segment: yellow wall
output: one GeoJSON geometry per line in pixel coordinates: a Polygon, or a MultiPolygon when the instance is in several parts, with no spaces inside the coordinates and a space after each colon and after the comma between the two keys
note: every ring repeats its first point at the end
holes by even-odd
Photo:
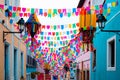
{"type": "MultiPolygon", "coordinates": [[[[9,29],[8,29],[3,25],[0,23],[0,80],[4,80],[4,48],[3,35],[3,31],[9,31],[9,29]]],[[[19,38],[18,38],[14,35],[13,39],[14,41],[13,45],[14,43],[14,47],[17,47],[15,48],[20,49],[20,53],[19,54],[18,52],[19,56],[22,51],[24,55],[24,76],[26,79],[26,47],[23,41],[20,41],[19,38]]],[[[9,18],[6,18],[4,15],[4,13],[0,12],[0,20],[4,20],[3,19],[5,20],[5,24],[10,27],[7,27],[11,29],[13,25],[12,26],[9,22],[9,18]]],[[[13,68],[13,64],[12,59],[13,61],[12,57],[13,58],[12,54],[13,54],[11,51],[12,47],[10,46],[10,50],[9,54],[10,56],[9,61],[10,59],[9,63],[10,61],[10,68],[9,67],[10,71],[14,71],[10,69],[14,69],[13,68]]],[[[6,42],[10,44],[11,45],[12,43],[12,34],[9,34],[5,36],[6,42]]],[[[0,4],[4,4],[4,0],[0,0],[0,4]]],[[[13,72],[10,72],[10,76],[12,73],[13,72]]],[[[19,72],[17,73],[20,74],[19,72]]],[[[18,64],[20,64],[19,62],[18,64]]],[[[21,70],[17,70],[19,71],[21,70]]],[[[20,77],[19,75],[18,77],[20,77]]],[[[20,69],[20,66],[19,67],[20,69]]]]}

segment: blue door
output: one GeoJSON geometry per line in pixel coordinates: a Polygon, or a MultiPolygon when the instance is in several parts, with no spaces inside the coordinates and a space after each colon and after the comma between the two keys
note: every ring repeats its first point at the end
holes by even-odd
{"type": "Polygon", "coordinates": [[[17,49],[14,49],[14,80],[17,80],[17,49]]]}
{"type": "Polygon", "coordinates": [[[9,50],[9,46],[6,44],[5,43],[4,50],[4,74],[5,80],[9,80],[9,68],[8,70],[9,66],[9,52],[8,54],[9,50]]]}

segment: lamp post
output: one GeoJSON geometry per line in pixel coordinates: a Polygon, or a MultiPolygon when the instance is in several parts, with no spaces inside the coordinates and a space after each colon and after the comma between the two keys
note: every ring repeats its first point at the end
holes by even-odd
{"type": "Polygon", "coordinates": [[[98,22],[98,26],[101,31],[104,32],[120,32],[120,30],[104,30],[106,21],[107,21],[105,17],[104,18],[103,14],[98,14],[97,17],[98,18],[96,22],[98,22]]]}
{"type": "Polygon", "coordinates": [[[24,27],[25,22],[23,18],[21,18],[17,23],[20,28],[19,30],[21,34],[22,33],[25,27],[25,25],[24,27]]]}
{"type": "Polygon", "coordinates": [[[25,23],[23,18],[21,18],[17,23],[19,27],[19,32],[15,32],[9,31],[10,32],[4,31],[3,32],[3,42],[6,40],[5,37],[7,34],[11,34],[18,33],[22,33],[24,30],[24,23],[25,23]]]}

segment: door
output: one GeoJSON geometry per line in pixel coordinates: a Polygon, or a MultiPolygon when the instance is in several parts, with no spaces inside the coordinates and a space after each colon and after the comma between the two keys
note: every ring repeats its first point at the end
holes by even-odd
{"type": "Polygon", "coordinates": [[[4,50],[4,76],[5,80],[9,80],[9,46],[6,44],[5,43],[4,50]]]}

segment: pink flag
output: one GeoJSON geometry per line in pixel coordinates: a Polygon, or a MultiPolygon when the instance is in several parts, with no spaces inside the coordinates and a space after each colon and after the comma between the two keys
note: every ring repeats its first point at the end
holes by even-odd
{"type": "Polygon", "coordinates": [[[26,8],[22,8],[22,11],[25,12],[26,10],[26,8]]]}
{"type": "Polygon", "coordinates": [[[14,11],[18,10],[17,9],[14,5],[13,10],[14,11]]]}
{"type": "Polygon", "coordinates": [[[4,5],[0,4],[0,8],[3,9],[4,9],[4,5]]]}

